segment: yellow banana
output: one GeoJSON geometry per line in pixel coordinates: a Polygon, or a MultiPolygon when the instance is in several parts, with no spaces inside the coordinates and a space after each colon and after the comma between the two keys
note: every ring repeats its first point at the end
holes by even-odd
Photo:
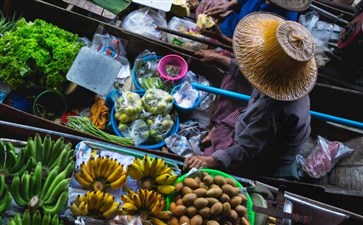
{"type": "Polygon", "coordinates": [[[175,183],[178,178],[179,177],[175,174],[174,174],[170,176],[169,177],[167,180],[164,184],[170,185],[175,183]]]}
{"type": "Polygon", "coordinates": [[[125,184],[127,180],[127,175],[121,175],[120,178],[115,181],[111,183],[110,182],[110,187],[113,189],[117,189],[123,187],[125,184]]]}
{"type": "Polygon", "coordinates": [[[168,166],[166,164],[163,170],[161,170],[160,174],[170,174],[174,171],[168,166]]]}
{"type": "Polygon", "coordinates": [[[95,175],[96,177],[100,177],[101,175],[101,169],[102,161],[103,157],[97,157],[95,160],[95,165],[94,169],[95,171],[95,175]]]}
{"type": "Polygon", "coordinates": [[[146,154],[143,160],[143,167],[144,175],[147,176],[150,174],[151,163],[150,159],[151,158],[147,155],[146,154]]]}
{"type": "Polygon", "coordinates": [[[159,175],[158,178],[157,176],[155,180],[157,184],[165,184],[168,179],[169,179],[170,175],[168,174],[161,174],[163,175],[159,175]]]}
{"type": "Polygon", "coordinates": [[[107,194],[101,191],[97,191],[96,194],[96,203],[94,207],[95,210],[99,210],[103,203],[104,203],[106,195],[107,194]]]}
{"type": "Polygon", "coordinates": [[[126,195],[122,195],[121,198],[121,199],[123,202],[124,203],[129,203],[134,204],[134,202],[130,197],[126,195]]]}
{"type": "Polygon", "coordinates": [[[105,157],[104,157],[102,165],[101,166],[101,170],[103,174],[105,170],[106,171],[107,171],[111,161],[109,157],[107,156],[105,157]]]}
{"type": "Polygon", "coordinates": [[[156,218],[163,219],[170,219],[172,216],[174,214],[170,211],[160,211],[158,212],[157,212],[153,214],[156,218]]]}
{"type": "Polygon", "coordinates": [[[85,188],[89,188],[91,185],[91,183],[87,181],[78,173],[74,173],[74,176],[77,181],[81,186],[85,188]]]}
{"type": "Polygon", "coordinates": [[[175,190],[175,186],[169,185],[160,185],[156,187],[158,188],[157,189],[159,193],[166,195],[170,194],[175,190]]]}
{"type": "Polygon", "coordinates": [[[153,225],[167,225],[167,223],[163,222],[163,221],[157,218],[152,218],[151,221],[153,225]]]}
{"type": "Polygon", "coordinates": [[[80,216],[81,214],[80,210],[79,209],[75,203],[72,203],[70,207],[71,210],[73,215],[76,216],[80,216]]]}
{"type": "Polygon", "coordinates": [[[115,181],[119,178],[123,171],[123,166],[120,164],[118,164],[116,168],[109,176],[105,177],[107,180],[107,181],[111,183],[115,181]]]}
{"type": "Polygon", "coordinates": [[[85,163],[82,163],[80,167],[79,172],[84,180],[85,180],[90,183],[94,182],[93,181],[93,178],[92,177],[88,172],[86,168],[86,167],[85,163]]]}
{"type": "Polygon", "coordinates": [[[114,202],[112,206],[106,211],[102,214],[104,218],[108,220],[108,219],[112,219],[118,214],[119,210],[120,203],[116,202],[114,202]]]}
{"type": "Polygon", "coordinates": [[[139,188],[138,193],[140,199],[141,207],[144,208],[145,206],[146,196],[145,191],[144,189],[140,189],[139,188]]]}
{"type": "Polygon", "coordinates": [[[144,174],[140,167],[134,164],[132,164],[128,166],[127,171],[128,175],[130,175],[133,179],[137,180],[141,180],[141,179],[144,175],[144,174]]]}
{"type": "Polygon", "coordinates": [[[131,215],[138,211],[138,209],[134,204],[130,203],[124,203],[124,205],[122,207],[122,212],[124,212],[124,214],[128,214],[131,215]]]}
{"type": "Polygon", "coordinates": [[[155,173],[156,171],[158,158],[153,158],[151,161],[150,173],[149,174],[150,176],[155,177],[155,173]]]}
{"type": "Polygon", "coordinates": [[[95,172],[95,161],[94,157],[91,157],[87,163],[86,164],[90,165],[88,166],[89,168],[89,172],[93,179],[97,178],[96,177],[95,172]]]}
{"type": "Polygon", "coordinates": [[[104,201],[104,204],[100,207],[99,211],[102,213],[106,211],[112,206],[115,201],[113,196],[112,195],[108,194],[111,195],[109,196],[108,195],[104,201]],[[110,197],[111,196],[111,198],[110,197]]]}
{"type": "Polygon", "coordinates": [[[107,169],[104,173],[104,177],[109,177],[114,171],[118,163],[116,159],[110,159],[109,165],[107,169]]]}
{"type": "Polygon", "coordinates": [[[133,162],[134,165],[136,165],[141,168],[142,171],[143,169],[143,164],[141,160],[139,159],[141,158],[135,158],[133,162]]]}
{"type": "Polygon", "coordinates": [[[157,176],[161,174],[161,172],[164,168],[166,166],[165,162],[162,158],[158,158],[157,161],[157,166],[155,171],[155,175],[157,176]]]}
{"type": "Polygon", "coordinates": [[[136,207],[139,208],[141,207],[141,203],[140,196],[139,195],[135,193],[135,194],[132,195],[132,199],[136,207]]]}
{"type": "Polygon", "coordinates": [[[79,210],[82,216],[83,215],[88,215],[88,206],[85,202],[81,202],[81,204],[79,206],[79,210]]]}
{"type": "Polygon", "coordinates": [[[95,193],[94,191],[90,193],[88,198],[89,202],[88,200],[88,206],[90,210],[96,209],[95,208],[97,202],[97,198],[96,191],[95,193]]]}
{"type": "Polygon", "coordinates": [[[158,200],[158,202],[157,200],[151,209],[150,212],[153,214],[155,214],[159,212],[163,209],[163,204],[161,200],[158,200]]]}

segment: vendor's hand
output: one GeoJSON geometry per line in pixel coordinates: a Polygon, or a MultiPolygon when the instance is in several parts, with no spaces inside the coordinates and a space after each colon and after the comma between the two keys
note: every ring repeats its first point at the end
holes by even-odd
{"type": "Polygon", "coordinates": [[[200,56],[201,58],[200,60],[203,62],[218,62],[226,66],[229,66],[231,58],[223,55],[224,54],[220,53],[215,50],[210,50],[211,49],[207,50],[200,50],[196,52],[195,51],[195,55],[200,56]]]}
{"type": "Polygon", "coordinates": [[[218,41],[223,42],[222,40],[224,35],[220,29],[219,26],[215,25],[214,26],[208,29],[205,29],[203,26],[200,30],[201,34],[217,40],[218,41]]]}
{"type": "Polygon", "coordinates": [[[229,3],[225,3],[223,4],[217,5],[210,8],[203,12],[207,15],[210,16],[224,17],[227,15],[225,15],[228,10],[229,10],[230,5],[229,3]]]}
{"type": "Polygon", "coordinates": [[[209,156],[191,156],[193,157],[186,158],[184,162],[184,166],[183,169],[185,170],[189,168],[198,168],[196,169],[205,168],[214,168],[218,166],[217,162],[211,157],[209,156]]]}

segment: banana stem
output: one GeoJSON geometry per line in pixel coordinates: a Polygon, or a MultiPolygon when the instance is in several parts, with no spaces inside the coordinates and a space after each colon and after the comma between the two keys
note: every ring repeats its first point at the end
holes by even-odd
{"type": "Polygon", "coordinates": [[[41,201],[39,197],[38,196],[34,196],[34,198],[33,196],[29,202],[29,209],[30,213],[33,213],[31,214],[35,213],[36,210],[40,207],[41,207],[41,201]]]}

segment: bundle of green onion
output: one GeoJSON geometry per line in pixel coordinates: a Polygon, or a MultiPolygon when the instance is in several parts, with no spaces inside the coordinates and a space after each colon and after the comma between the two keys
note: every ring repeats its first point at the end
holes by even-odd
{"type": "Polygon", "coordinates": [[[122,137],[110,134],[101,130],[91,123],[91,122],[88,117],[74,116],[68,116],[67,118],[68,120],[66,124],[69,127],[82,132],[93,135],[97,137],[105,139],[122,145],[133,146],[134,144],[133,140],[130,138],[122,137]]]}

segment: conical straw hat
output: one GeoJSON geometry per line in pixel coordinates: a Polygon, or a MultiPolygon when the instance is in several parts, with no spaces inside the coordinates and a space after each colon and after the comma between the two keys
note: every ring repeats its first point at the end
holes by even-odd
{"type": "Polygon", "coordinates": [[[315,46],[312,36],[306,28],[298,23],[291,21],[287,21],[280,17],[270,13],[252,13],[242,19],[238,24],[235,30],[233,38],[233,50],[240,69],[242,73],[249,81],[253,86],[266,95],[278,100],[286,101],[290,101],[298,99],[309,93],[314,86],[317,78],[317,69],[314,56],[315,52],[315,46]]]}
{"type": "Polygon", "coordinates": [[[312,1],[313,0],[271,0],[271,2],[285,9],[295,11],[303,11],[307,9],[310,5],[312,1]]]}

